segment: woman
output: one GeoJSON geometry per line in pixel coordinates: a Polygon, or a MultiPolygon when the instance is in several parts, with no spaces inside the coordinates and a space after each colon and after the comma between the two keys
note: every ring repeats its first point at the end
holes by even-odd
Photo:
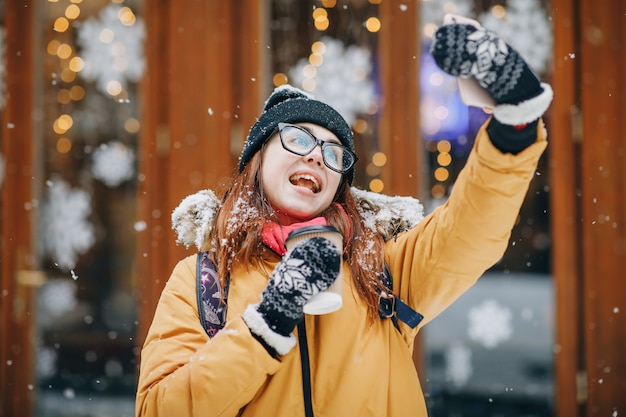
{"type": "Polygon", "coordinates": [[[351,130],[336,110],[293,87],[283,86],[273,92],[249,134],[241,156],[238,175],[213,210],[198,215],[193,226],[178,235],[198,233],[194,242],[213,259],[222,288],[229,284],[225,326],[210,339],[199,319],[196,282],[196,254],[183,260],[175,268],[163,292],[142,351],[136,410],[138,416],[426,416],[426,407],[412,359],[413,343],[418,330],[445,309],[501,257],[547,139],[540,118],[552,99],[550,87],[540,83],[519,55],[493,34],[471,24],[454,24],[442,26],[436,33],[432,53],[442,69],[450,74],[474,78],[495,102],[494,115],[477,134],[475,145],[447,203],[416,224],[414,219],[388,219],[386,227],[371,218],[372,213],[386,208],[367,199],[372,195],[351,188],[356,160],[351,130]],[[384,267],[390,269],[394,294],[425,317],[416,328],[379,317],[379,295],[385,290],[384,267]],[[311,295],[325,289],[336,279],[343,261],[343,308],[331,314],[314,316],[303,314],[303,305],[311,295]],[[345,239],[343,252],[323,238],[313,238],[286,252],[283,241],[289,231],[311,224],[329,224],[340,230],[345,239]],[[295,274],[302,279],[301,286],[287,285],[295,274]],[[479,55],[486,50],[500,54],[487,59],[479,55]],[[389,227],[389,222],[413,227],[389,227]]]}

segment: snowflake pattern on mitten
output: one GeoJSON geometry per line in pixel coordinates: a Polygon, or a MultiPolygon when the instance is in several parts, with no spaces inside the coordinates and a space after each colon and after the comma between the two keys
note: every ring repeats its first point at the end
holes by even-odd
{"type": "Polygon", "coordinates": [[[474,77],[482,87],[486,89],[498,104],[504,103],[516,104],[541,94],[542,88],[538,79],[521,56],[493,32],[483,28],[479,28],[466,24],[451,24],[440,27],[435,34],[431,52],[438,66],[447,73],[465,78],[474,77]]]}
{"type": "Polygon", "coordinates": [[[316,237],[308,240],[292,249],[274,269],[267,286],[262,295],[262,301],[258,307],[259,312],[273,331],[284,336],[289,335],[295,327],[304,317],[303,306],[313,295],[328,288],[339,274],[341,258],[338,248],[328,240],[320,237],[316,237]]]}

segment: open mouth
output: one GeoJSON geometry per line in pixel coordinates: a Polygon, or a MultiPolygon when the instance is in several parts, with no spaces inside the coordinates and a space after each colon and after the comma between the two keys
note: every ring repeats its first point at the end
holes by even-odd
{"type": "Polygon", "coordinates": [[[306,188],[315,193],[319,193],[321,188],[316,178],[310,175],[304,174],[293,174],[289,179],[291,183],[296,186],[306,188]]]}

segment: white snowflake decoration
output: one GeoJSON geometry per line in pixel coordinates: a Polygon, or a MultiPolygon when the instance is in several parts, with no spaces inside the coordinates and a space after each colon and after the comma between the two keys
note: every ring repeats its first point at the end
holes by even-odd
{"type": "Polygon", "coordinates": [[[122,143],[117,141],[113,141],[106,144],[101,145],[93,152],[93,163],[92,172],[95,178],[100,180],[110,187],[115,187],[132,178],[134,174],[134,169],[135,155],[134,151],[122,143]]]}
{"type": "Polygon", "coordinates": [[[512,312],[494,300],[486,300],[481,304],[471,309],[468,314],[469,323],[468,332],[468,337],[472,340],[479,343],[488,349],[494,348],[511,337],[512,333],[512,312]]]}
{"type": "Polygon", "coordinates": [[[468,347],[459,343],[454,343],[447,348],[445,352],[446,366],[445,371],[447,379],[451,381],[456,387],[461,387],[465,385],[473,373],[473,369],[471,361],[472,353],[468,347]]]}
{"type": "Polygon", "coordinates": [[[48,281],[39,289],[38,296],[38,303],[39,315],[47,320],[54,320],[75,309],[78,303],[76,298],[77,288],[75,282],[71,281],[66,278],[56,278],[48,281]]]}
{"type": "Polygon", "coordinates": [[[293,67],[289,71],[289,76],[293,84],[300,86],[305,90],[310,92],[319,100],[332,106],[351,124],[356,120],[357,114],[366,112],[377,99],[371,75],[372,68],[371,55],[368,49],[354,45],[346,47],[341,41],[329,37],[325,37],[320,40],[325,46],[322,64],[316,67],[312,67],[307,58],[303,58],[293,67]],[[310,80],[314,80],[315,88],[309,88],[310,80]],[[307,77],[305,73],[314,72],[313,77],[307,77]]]}
{"type": "Polygon", "coordinates": [[[56,364],[58,356],[57,352],[54,348],[45,346],[40,346],[37,348],[36,361],[36,365],[35,365],[37,376],[42,379],[49,378],[55,375],[57,371],[57,366],[56,364]]]}
{"type": "Polygon", "coordinates": [[[53,259],[61,269],[71,270],[75,267],[79,255],[87,251],[95,242],[94,226],[87,220],[91,212],[91,199],[89,193],[80,189],[72,190],[66,182],[60,180],[56,181],[48,181],[49,191],[41,211],[42,251],[53,259]]]}
{"type": "Polygon", "coordinates": [[[125,25],[120,18],[120,12],[124,9],[119,5],[111,4],[102,10],[97,18],[90,18],[81,24],[77,32],[78,36],[77,42],[82,48],[81,57],[84,62],[84,67],[80,73],[82,77],[89,81],[96,83],[96,87],[103,93],[107,93],[107,88],[111,82],[118,82],[123,89],[127,81],[138,82],[142,77],[145,67],[145,61],[143,55],[143,41],[145,37],[145,27],[143,21],[137,17],[132,25],[125,25]]]}
{"type": "Polygon", "coordinates": [[[420,2],[421,4],[420,14],[422,27],[434,24],[439,27],[443,22],[444,14],[453,14],[473,18],[473,1],[469,0],[428,0],[420,2]]]}
{"type": "Polygon", "coordinates": [[[506,13],[503,19],[496,17],[490,13],[483,13],[478,19],[485,28],[492,30],[519,52],[533,70],[539,73],[546,73],[551,63],[553,40],[551,23],[544,8],[538,0],[508,0],[506,4],[506,13]],[[525,36],[518,36],[521,32],[525,36]]]}

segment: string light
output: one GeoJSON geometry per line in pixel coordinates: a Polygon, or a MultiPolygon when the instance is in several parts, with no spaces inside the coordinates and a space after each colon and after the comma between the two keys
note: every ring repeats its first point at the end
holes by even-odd
{"type": "Polygon", "coordinates": [[[368,126],[368,124],[366,120],[362,119],[356,119],[352,126],[353,130],[357,133],[363,134],[367,130],[368,126]]]}
{"type": "Polygon", "coordinates": [[[311,51],[316,54],[323,55],[326,51],[326,45],[321,41],[317,41],[313,43],[311,47],[311,51]]]}
{"type": "Polygon", "coordinates": [[[447,169],[442,167],[438,167],[434,172],[434,176],[436,180],[440,182],[444,182],[448,180],[449,176],[449,173],[447,169]]]}
{"type": "Polygon", "coordinates": [[[140,129],[140,123],[138,119],[134,118],[130,118],[125,121],[124,125],[124,129],[129,133],[138,133],[140,129]]]}
{"type": "Polygon", "coordinates": [[[70,90],[66,89],[60,89],[57,93],[57,102],[61,104],[68,104],[71,100],[71,94],[70,90]]]}
{"type": "Polygon", "coordinates": [[[130,8],[126,7],[122,7],[119,11],[118,13],[118,17],[121,23],[126,26],[132,26],[136,21],[136,17],[132,10],[130,8]]]}
{"type": "Polygon", "coordinates": [[[84,61],[79,57],[73,57],[70,61],[68,65],[68,68],[75,72],[80,72],[84,67],[84,61]]]}
{"type": "Polygon", "coordinates": [[[313,53],[309,55],[309,61],[311,65],[316,66],[321,66],[323,63],[323,57],[321,54],[315,53],[313,53]]]}
{"type": "Polygon", "coordinates": [[[115,80],[111,80],[107,85],[106,89],[107,93],[111,95],[112,96],[116,96],[122,92],[122,87],[119,81],[115,80]]]}
{"type": "Polygon", "coordinates": [[[64,17],[60,17],[55,20],[53,27],[54,31],[59,32],[61,33],[66,31],[69,27],[69,21],[64,17]]]}
{"type": "Polygon", "coordinates": [[[385,153],[381,152],[377,152],[373,155],[372,159],[372,163],[378,167],[382,167],[386,165],[387,161],[387,157],[385,153]]]}
{"type": "Polygon", "coordinates": [[[369,188],[371,191],[381,193],[384,189],[384,185],[383,181],[377,178],[372,180],[371,180],[369,184],[369,188]]]}
{"type": "Polygon", "coordinates": [[[442,140],[438,142],[437,143],[437,151],[441,153],[446,152],[450,152],[451,148],[451,143],[447,140],[442,140]]]}
{"type": "Polygon", "coordinates": [[[60,45],[60,42],[57,40],[51,40],[47,45],[46,50],[49,55],[57,56],[57,51],[60,45]]]}
{"type": "Polygon", "coordinates": [[[66,8],[65,12],[65,16],[69,19],[73,20],[78,18],[80,14],[80,9],[77,5],[73,4],[71,4],[66,8]]]}
{"type": "Polygon", "coordinates": [[[316,66],[312,65],[308,65],[304,66],[302,71],[304,76],[307,78],[314,78],[317,74],[317,70],[316,66]]]}
{"type": "Polygon", "coordinates": [[[506,16],[506,8],[501,5],[494,5],[491,9],[491,14],[495,17],[499,19],[504,19],[506,16]]]}
{"type": "Polygon", "coordinates": [[[114,33],[111,29],[105,28],[100,32],[99,36],[99,40],[104,43],[111,43],[114,39],[114,33]]]}
{"type": "Polygon", "coordinates": [[[56,149],[59,153],[64,154],[68,153],[72,148],[72,144],[70,140],[66,137],[62,137],[57,140],[56,145],[56,149]]]}
{"type": "Polygon", "coordinates": [[[57,49],[56,54],[58,58],[62,59],[66,59],[70,57],[72,55],[73,51],[71,46],[65,43],[61,43],[57,49]]]}
{"type": "Polygon", "coordinates": [[[431,189],[431,195],[435,198],[441,198],[445,196],[446,191],[445,187],[441,184],[435,184],[431,189]]]}
{"type": "MultiPolygon", "coordinates": [[[[433,175],[436,181],[440,183],[445,182],[450,178],[450,173],[447,168],[452,162],[452,157],[450,153],[452,147],[450,142],[447,140],[441,140],[435,143],[433,141],[428,143],[427,148],[432,152],[438,152],[436,160],[439,167],[434,170],[433,175]]],[[[445,196],[446,192],[446,187],[442,184],[435,184],[431,189],[431,195],[435,198],[441,198],[445,196]]]]}
{"type": "Polygon", "coordinates": [[[316,82],[315,80],[310,78],[307,78],[303,80],[301,84],[302,85],[302,89],[309,92],[313,92],[315,90],[316,86],[316,82]]]}
{"type": "Polygon", "coordinates": [[[366,29],[371,32],[374,33],[378,32],[381,28],[381,23],[379,19],[375,17],[371,17],[366,20],[365,25],[366,29]]]}
{"type": "Polygon", "coordinates": [[[69,68],[66,67],[62,69],[61,74],[61,80],[66,83],[70,83],[74,81],[76,78],[76,73],[69,68]]]}
{"type": "Polygon", "coordinates": [[[288,78],[286,74],[282,73],[277,73],[275,74],[274,74],[272,82],[275,87],[286,84],[288,82],[288,78]]]}
{"type": "Polygon", "coordinates": [[[371,177],[375,177],[379,176],[381,172],[381,168],[372,163],[368,163],[366,167],[366,174],[371,177]]]}
{"type": "Polygon", "coordinates": [[[53,122],[53,129],[55,133],[60,134],[65,134],[73,125],[73,120],[71,116],[67,114],[62,114],[53,122]]]}
{"type": "Polygon", "coordinates": [[[424,37],[428,39],[432,38],[438,27],[435,23],[428,23],[424,25],[423,30],[424,37]]]}
{"type": "Polygon", "coordinates": [[[314,25],[316,29],[320,31],[324,31],[328,29],[330,23],[329,21],[327,12],[325,8],[316,8],[312,14],[314,21],[314,25]]]}
{"type": "Polygon", "coordinates": [[[70,92],[70,96],[73,101],[79,101],[83,99],[85,95],[85,90],[82,86],[76,85],[75,85],[71,87],[70,92]]]}
{"type": "Polygon", "coordinates": [[[445,167],[449,166],[452,162],[452,158],[450,154],[446,152],[447,153],[440,153],[437,157],[437,162],[440,166],[445,167]]]}

